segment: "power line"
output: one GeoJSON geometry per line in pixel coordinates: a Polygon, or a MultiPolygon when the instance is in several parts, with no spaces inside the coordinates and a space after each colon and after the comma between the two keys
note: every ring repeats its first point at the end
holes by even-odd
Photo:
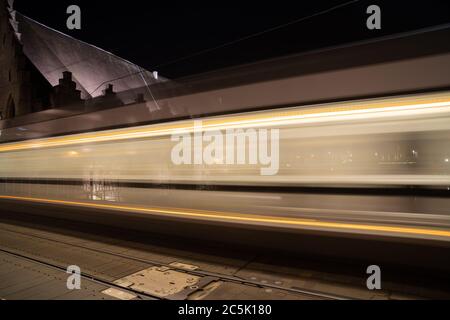
{"type": "Polygon", "coordinates": [[[278,30],[286,27],[291,25],[299,23],[317,16],[325,14],[333,11],[350,5],[360,1],[361,0],[353,0],[342,4],[338,5],[332,7],[305,17],[300,18],[268,29],[249,35],[233,40],[211,48],[205,49],[183,57],[172,60],[166,63],[160,64],[155,67],[156,68],[164,67],[182,61],[213,51],[232,45],[245,40],[260,36],[264,34],[278,30]]]}
{"type": "Polygon", "coordinates": [[[94,93],[104,85],[115,81],[125,79],[125,78],[140,74],[144,73],[145,72],[144,69],[143,69],[138,66],[137,66],[139,69],[139,71],[135,72],[125,75],[119,77],[106,80],[99,84],[92,92],[88,92],[88,94],[92,97],[94,93]]]}

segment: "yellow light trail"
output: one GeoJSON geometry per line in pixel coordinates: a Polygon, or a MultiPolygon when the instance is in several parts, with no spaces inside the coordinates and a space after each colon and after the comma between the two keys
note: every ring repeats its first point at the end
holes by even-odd
{"type": "MultiPolygon", "coordinates": [[[[211,118],[202,120],[202,131],[232,128],[245,128],[251,126],[264,126],[300,124],[302,121],[313,120],[319,121],[337,116],[362,115],[370,116],[375,113],[392,112],[399,111],[399,112],[423,110],[433,111],[443,107],[450,112],[450,92],[407,97],[343,103],[336,103],[318,106],[306,106],[289,108],[282,111],[276,110],[211,118]]],[[[194,129],[194,121],[190,120],[171,123],[144,126],[127,129],[121,129],[64,136],[51,138],[30,140],[22,142],[0,144],[0,152],[15,151],[42,148],[47,148],[81,144],[144,138],[168,135],[183,132],[191,133],[194,129]]]]}
{"type": "Polygon", "coordinates": [[[76,206],[127,211],[131,211],[147,213],[168,214],[174,216],[197,218],[208,218],[238,222],[238,221],[264,223],[269,223],[282,224],[294,226],[315,227],[346,230],[373,231],[377,232],[394,233],[405,235],[438,236],[439,237],[450,237],[450,231],[434,229],[386,226],[380,225],[368,225],[347,223],[331,222],[326,222],[313,220],[301,219],[269,217],[254,215],[250,215],[228,212],[220,212],[196,210],[192,209],[168,208],[159,208],[139,207],[124,205],[117,205],[93,203],[61,200],[47,199],[27,197],[11,196],[0,196],[0,199],[25,201],[61,205],[76,206]]]}

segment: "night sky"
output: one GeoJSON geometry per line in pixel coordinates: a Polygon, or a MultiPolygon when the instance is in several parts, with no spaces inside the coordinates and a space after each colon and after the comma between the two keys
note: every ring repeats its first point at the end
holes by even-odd
{"type": "Polygon", "coordinates": [[[347,2],[346,0],[336,1],[276,1],[255,3],[245,2],[212,2],[208,5],[204,3],[130,0],[120,1],[92,0],[41,0],[37,1],[17,0],[15,6],[18,11],[42,23],[79,39],[95,45],[142,66],[149,70],[157,70],[166,77],[173,78],[239,64],[315,49],[397,33],[450,22],[450,1],[366,1],[362,0],[328,13],[283,28],[186,59],[183,58],[204,50],[271,28],[290,22],[347,2]],[[66,29],[66,7],[72,4],[80,5],[82,12],[82,31],[73,31],[66,29]],[[371,31],[366,28],[366,8],[373,3],[379,5],[382,10],[382,30],[371,31]]]}

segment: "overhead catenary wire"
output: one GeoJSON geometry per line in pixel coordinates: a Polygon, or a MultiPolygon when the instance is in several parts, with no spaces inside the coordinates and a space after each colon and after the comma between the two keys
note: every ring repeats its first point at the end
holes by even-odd
{"type": "Polygon", "coordinates": [[[315,13],[308,16],[302,17],[286,23],[282,24],[260,31],[237,39],[209,48],[201,50],[183,57],[179,58],[158,65],[154,68],[159,68],[164,67],[207,53],[233,45],[237,43],[275,31],[286,27],[295,24],[299,23],[318,16],[328,13],[355,3],[359,2],[361,0],[352,0],[332,7],[315,13]]]}
{"type": "MultiPolygon", "coordinates": [[[[304,21],[333,11],[350,5],[358,2],[361,0],[353,0],[332,7],[315,13],[308,16],[302,17],[289,22],[266,29],[259,32],[236,39],[211,48],[205,49],[183,57],[175,59],[166,63],[160,64],[154,68],[159,68],[174,64],[175,63],[189,59],[193,57],[197,56],[229,46],[239,42],[263,35],[264,34],[278,30],[291,25],[299,23],[304,21]]],[[[99,88],[109,82],[119,80],[135,75],[142,75],[143,69],[139,68],[139,71],[106,81],[100,84],[95,90],[90,93],[91,95],[96,92],[99,88]]]]}

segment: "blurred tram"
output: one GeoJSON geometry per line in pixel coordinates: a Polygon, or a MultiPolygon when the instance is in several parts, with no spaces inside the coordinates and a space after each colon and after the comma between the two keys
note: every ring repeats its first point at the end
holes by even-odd
{"type": "MultiPolygon", "coordinates": [[[[382,186],[415,186],[448,188],[450,184],[450,92],[413,95],[289,108],[204,118],[202,122],[202,132],[217,131],[225,133],[227,129],[279,129],[279,160],[277,173],[273,175],[260,175],[261,164],[225,164],[223,160],[213,164],[176,164],[171,157],[176,143],[171,137],[178,133],[194,136],[195,120],[190,120],[78,134],[0,144],[0,177],[9,180],[20,179],[43,180],[50,179],[83,180],[104,180],[121,182],[148,183],[263,186],[382,186]]],[[[226,143],[221,140],[220,151],[226,153],[226,143]]],[[[234,156],[247,150],[238,150],[235,144],[234,156]]],[[[251,142],[246,136],[246,145],[251,142]]],[[[192,145],[191,153],[196,151],[192,145]]]]}

